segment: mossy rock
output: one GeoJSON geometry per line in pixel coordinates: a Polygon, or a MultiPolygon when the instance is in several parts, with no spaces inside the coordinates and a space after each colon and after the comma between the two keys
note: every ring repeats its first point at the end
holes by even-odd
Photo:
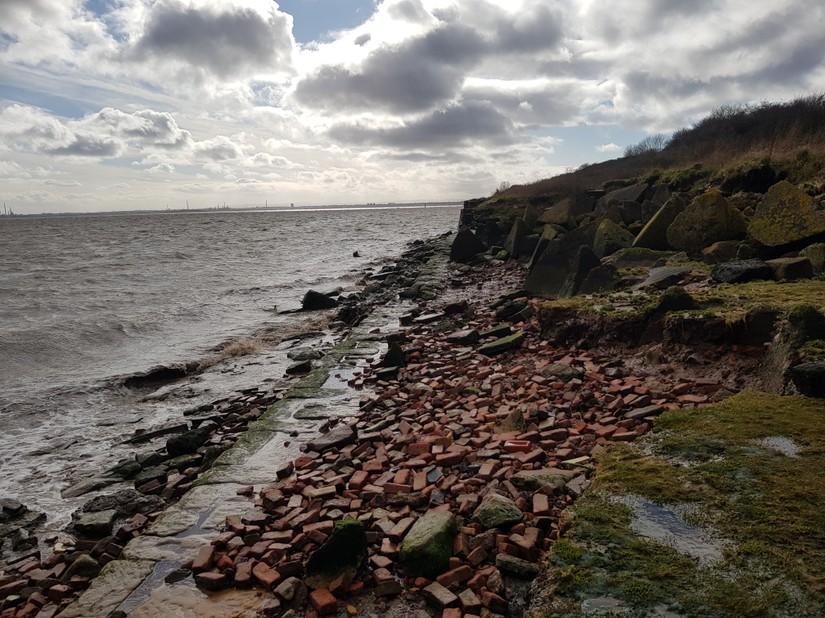
{"type": "Polygon", "coordinates": [[[449,562],[452,555],[454,539],[458,531],[458,524],[455,518],[451,513],[442,511],[430,511],[417,520],[407,534],[400,545],[399,554],[400,564],[407,574],[411,576],[421,576],[429,578],[433,578],[449,569],[449,562]]]}
{"type": "Polygon", "coordinates": [[[307,563],[305,581],[310,587],[316,588],[327,587],[331,581],[343,574],[348,573],[355,575],[366,559],[367,555],[367,539],[364,523],[350,516],[337,523],[330,536],[316,552],[311,555],[307,563]]]}
{"type": "Polygon", "coordinates": [[[210,436],[210,429],[207,427],[199,427],[199,428],[188,431],[168,439],[166,445],[167,452],[171,457],[175,457],[195,452],[200,447],[207,442],[210,436]]]}
{"type": "Polygon", "coordinates": [[[663,292],[653,313],[664,313],[676,311],[685,311],[698,309],[699,305],[691,295],[682,286],[671,286],[663,292]]]}
{"type": "Polygon", "coordinates": [[[757,207],[756,212],[748,228],[748,232],[752,238],[761,244],[770,247],[780,247],[789,246],[825,235],[825,212],[814,209],[814,199],[787,181],[781,181],[770,188],[757,207]]]}
{"type": "Polygon", "coordinates": [[[523,516],[522,511],[510,499],[495,493],[488,493],[473,513],[473,519],[479,522],[485,530],[496,528],[508,528],[513,525],[520,522],[523,516]]]}
{"type": "Polygon", "coordinates": [[[478,352],[489,356],[496,355],[511,349],[517,349],[521,346],[526,335],[524,332],[517,332],[512,335],[498,339],[482,346],[478,350],[478,352]]]}
{"type": "Polygon", "coordinates": [[[739,239],[745,236],[747,224],[743,215],[731,206],[718,190],[711,190],[694,199],[686,209],[677,215],[667,231],[668,242],[672,248],[684,251],[691,255],[700,255],[704,248],[718,241],[739,239]]]}
{"type": "Polygon", "coordinates": [[[799,256],[810,258],[814,270],[814,274],[822,274],[825,270],[825,243],[814,243],[799,252],[799,256]]]}
{"type": "Polygon", "coordinates": [[[600,258],[610,255],[621,249],[630,247],[634,241],[634,235],[617,223],[609,219],[605,219],[601,223],[598,228],[594,239],[593,250],[596,256],[600,258]]]}
{"type": "Polygon", "coordinates": [[[825,314],[812,305],[803,304],[795,307],[788,313],[788,321],[791,327],[794,339],[797,345],[801,345],[807,341],[820,340],[825,339],[825,314]]]}
{"type": "Polygon", "coordinates": [[[67,581],[76,576],[91,578],[95,577],[100,573],[101,567],[100,563],[88,554],[83,553],[77,556],[71,563],[66,570],[63,576],[63,580],[67,581]]]}

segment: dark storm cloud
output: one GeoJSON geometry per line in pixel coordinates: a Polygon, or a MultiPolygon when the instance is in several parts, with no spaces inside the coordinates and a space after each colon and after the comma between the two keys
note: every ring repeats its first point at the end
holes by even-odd
{"type": "Polygon", "coordinates": [[[258,69],[276,72],[291,69],[292,42],[289,17],[273,8],[267,17],[249,8],[216,5],[212,7],[197,8],[168,0],[155,6],[143,34],[135,45],[134,53],[137,58],[153,57],[160,60],[173,59],[181,61],[221,78],[236,77],[258,69]]]}
{"type": "Polygon", "coordinates": [[[429,151],[433,147],[448,147],[460,146],[468,143],[509,144],[514,142],[512,122],[488,103],[478,102],[467,102],[434,112],[418,120],[406,122],[403,126],[387,129],[373,128],[358,124],[339,124],[329,131],[330,136],[339,141],[356,145],[381,146],[395,148],[423,148],[429,151]]]}
{"type": "Polygon", "coordinates": [[[110,158],[119,156],[122,151],[122,145],[113,138],[106,136],[82,135],[75,135],[73,141],[67,145],[44,150],[50,155],[89,157],[98,158],[110,158]]]}
{"type": "Polygon", "coordinates": [[[476,31],[459,24],[446,24],[421,37],[412,39],[392,48],[380,48],[371,54],[360,69],[352,70],[339,66],[325,66],[298,84],[295,95],[299,102],[315,108],[331,110],[371,110],[377,108],[392,112],[407,113],[422,111],[454,98],[463,83],[465,73],[485,48],[486,43],[476,31]]]}

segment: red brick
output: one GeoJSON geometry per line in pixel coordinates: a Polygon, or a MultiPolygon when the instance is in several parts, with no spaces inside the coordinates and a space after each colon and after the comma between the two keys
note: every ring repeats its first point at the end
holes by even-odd
{"type": "Polygon", "coordinates": [[[282,579],[281,573],[262,562],[258,562],[252,569],[252,573],[257,580],[263,586],[270,589],[277,585],[282,579]]]}
{"type": "Polygon", "coordinates": [[[206,545],[199,550],[192,564],[192,571],[197,573],[208,570],[212,565],[216,548],[212,545],[206,545]]]}
{"type": "Polygon", "coordinates": [[[330,591],[325,589],[315,589],[310,595],[310,601],[313,607],[318,613],[321,616],[331,615],[337,613],[337,601],[330,591]]]}
{"type": "Polygon", "coordinates": [[[437,576],[436,581],[446,588],[452,588],[470,579],[473,575],[473,570],[467,565],[462,565],[437,576]]]}

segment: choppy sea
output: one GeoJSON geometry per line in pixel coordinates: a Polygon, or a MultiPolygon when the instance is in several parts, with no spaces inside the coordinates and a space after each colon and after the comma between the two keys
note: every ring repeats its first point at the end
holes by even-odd
{"type": "Polygon", "coordinates": [[[0,217],[0,497],[13,498],[49,515],[51,525],[59,528],[85,499],[63,499],[61,492],[74,483],[94,475],[135,450],[122,444],[124,437],[178,418],[188,402],[173,398],[154,400],[123,386],[124,378],[160,365],[214,361],[221,347],[233,341],[246,346],[245,371],[232,366],[233,358],[224,359],[222,369],[203,373],[201,389],[216,399],[266,376],[273,351],[258,343],[260,334],[288,330],[305,315],[280,315],[278,311],[297,308],[306,289],[352,288],[362,269],[396,257],[410,241],[455,229],[460,209],[449,206],[383,208],[231,211],[24,217],[0,217]]]}

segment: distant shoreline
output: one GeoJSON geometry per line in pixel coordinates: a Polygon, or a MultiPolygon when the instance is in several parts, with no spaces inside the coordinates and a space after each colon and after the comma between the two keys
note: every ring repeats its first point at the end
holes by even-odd
{"type": "Polygon", "coordinates": [[[0,216],[0,221],[12,219],[44,217],[101,216],[115,216],[161,214],[206,213],[277,212],[303,212],[310,211],[345,210],[387,209],[459,207],[463,205],[463,201],[447,201],[396,203],[335,204],[330,205],[298,206],[252,206],[193,208],[163,209],[144,209],[97,211],[69,212],[17,213],[13,215],[0,216]]]}

